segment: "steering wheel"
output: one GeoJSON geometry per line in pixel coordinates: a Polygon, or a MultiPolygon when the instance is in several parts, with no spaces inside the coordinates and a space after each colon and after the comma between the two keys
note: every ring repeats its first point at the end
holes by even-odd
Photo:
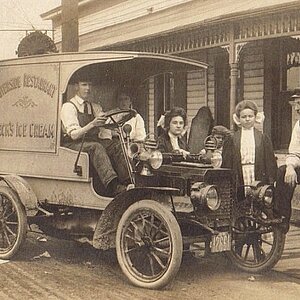
{"type": "Polygon", "coordinates": [[[122,110],[118,110],[110,111],[104,114],[105,117],[109,118],[112,122],[113,123],[101,125],[101,127],[108,129],[112,129],[122,127],[124,123],[125,123],[131,119],[136,116],[137,113],[136,110],[132,109],[126,109],[122,110]],[[122,114],[122,115],[121,119],[117,121],[113,118],[116,115],[120,115],[118,114],[122,114]]]}

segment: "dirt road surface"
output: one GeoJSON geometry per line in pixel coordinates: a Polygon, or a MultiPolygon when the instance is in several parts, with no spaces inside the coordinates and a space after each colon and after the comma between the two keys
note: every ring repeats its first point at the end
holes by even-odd
{"type": "Polygon", "coordinates": [[[218,254],[207,258],[197,259],[192,257],[184,258],[180,271],[173,282],[166,288],[160,291],[146,290],[134,287],[128,283],[119,268],[114,251],[102,252],[89,247],[72,242],[58,240],[39,233],[29,233],[25,245],[14,259],[7,262],[0,261],[0,299],[19,299],[24,300],[31,299],[58,299],[62,300],[73,299],[133,299],[160,299],[164,300],[171,299],[213,299],[232,300],[236,299],[293,300],[300,299],[300,229],[293,227],[288,236],[288,240],[283,258],[271,273],[260,275],[248,274],[237,271],[231,266],[223,255],[218,254]],[[47,241],[37,240],[43,236],[47,241]]]}

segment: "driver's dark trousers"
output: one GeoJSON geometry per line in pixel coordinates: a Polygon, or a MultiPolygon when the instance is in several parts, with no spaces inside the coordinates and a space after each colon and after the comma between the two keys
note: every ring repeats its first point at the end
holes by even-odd
{"type": "MultiPolygon", "coordinates": [[[[280,215],[285,217],[285,222],[288,224],[290,220],[291,216],[291,203],[293,196],[293,195],[295,188],[290,186],[284,182],[284,179],[286,171],[286,165],[279,167],[277,174],[276,186],[275,191],[275,199],[274,208],[276,213],[280,215]]],[[[298,167],[296,170],[298,180],[299,182],[300,176],[300,170],[298,167]]]]}
{"type": "MultiPolygon", "coordinates": [[[[90,141],[88,140],[84,141],[82,151],[88,153],[91,162],[104,186],[107,188],[110,182],[114,179],[118,177],[120,183],[128,183],[129,179],[129,176],[126,165],[125,160],[120,143],[116,140],[105,139],[101,140],[97,141],[90,141]]],[[[81,140],[79,141],[65,142],[64,145],[66,147],[74,150],[79,151],[81,147],[81,140]]]]}

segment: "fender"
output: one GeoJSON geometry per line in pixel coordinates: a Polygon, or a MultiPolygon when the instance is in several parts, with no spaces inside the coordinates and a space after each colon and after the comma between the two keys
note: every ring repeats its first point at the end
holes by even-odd
{"type": "Polygon", "coordinates": [[[123,214],[129,206],[136,202],[140,200],[147,199],[152,199],[160,203],[164,203],[171,208],[171,206],[167,203],[170,196],[179,192],[179,189],[174,188],[162,187],[144,187],[140,188],[135,188],[127,191],[127,192],[119,194],[114,200],[110,202],[101,215],[97,223],[94,234],[93,239],[93,247],[104,250],[115,247],[115,237],[118,224],[123,214]]]}
{"type": "Polygon", "coordinates": [[[32,216],[35,215],[38,210],[38,201],[36,196],[32,189],[26,180],[25,180],[21,177],[17,175],[5,175],[7,176],[2,176],[1,175],[0,180],[2,179],[8,186],[16,192],[20,200],[24,206],[26,210],[28,216],[32,216]]]}

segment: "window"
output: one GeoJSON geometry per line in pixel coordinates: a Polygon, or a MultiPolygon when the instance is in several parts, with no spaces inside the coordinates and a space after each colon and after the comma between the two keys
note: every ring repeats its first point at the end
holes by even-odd
{"type": "Polygon", "coordinates": [[[300,87],[300,52],[293,52],[287,54],[287,91],[293,91],[296,89],[300,87]]]}

